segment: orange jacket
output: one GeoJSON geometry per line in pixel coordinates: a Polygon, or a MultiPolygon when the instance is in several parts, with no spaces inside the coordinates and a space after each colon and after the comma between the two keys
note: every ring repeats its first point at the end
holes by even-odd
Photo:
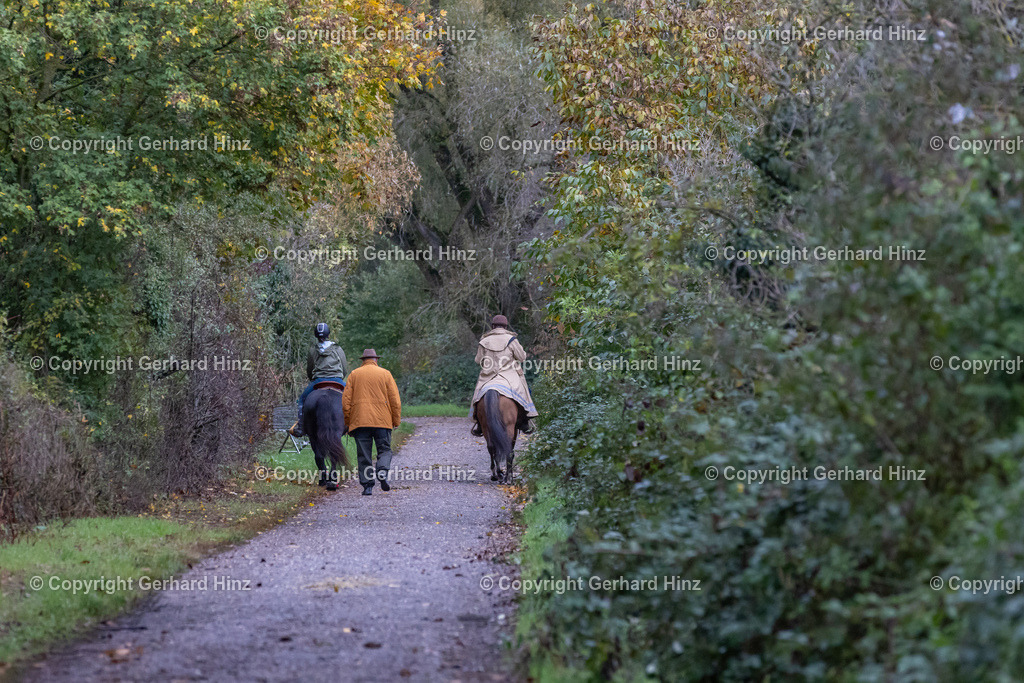
{"type": "Polygon", "coordinates": [[[391,373],[371,360],[364,360],[362,366],[352,371],[349,375],[342,399],[346,425],[350,431],[362,427],[373,427],[393,429],[400,425],[401,404],[397,385],[391,373]]]}

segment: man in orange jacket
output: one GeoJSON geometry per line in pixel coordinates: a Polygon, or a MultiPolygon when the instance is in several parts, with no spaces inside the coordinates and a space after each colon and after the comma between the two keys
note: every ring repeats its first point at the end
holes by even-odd
{"type": "Polygon", "coordinates": [[[392,454],[390,446],[391,431],[400,425],[401,404],[397,385],[391,373],[378,365],[379,358],[374,349],[365,349],[361,357],[362,365],[351,372],[341,401],[348,430],[356,442],[359,480],[363,487],[363,495],[371,495],[375,480],[380,482],[383,492],[391,489],[387,480],[392,454]],[[372,458],[372,451],[375,443],[377,452],[377,464],[375,474],[372,458]]]}

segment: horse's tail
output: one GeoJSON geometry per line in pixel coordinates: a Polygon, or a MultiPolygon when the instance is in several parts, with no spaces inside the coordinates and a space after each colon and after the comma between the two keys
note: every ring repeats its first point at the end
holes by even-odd
{"type": "Polygon", "coordinates": [[[494,456],[499,466],[503,466],[507,461],[507,456],[511,453],[512,444],[503,421],[500,399],[502,394],[493,390],[486,392],[483,398],[489,434],[494,451],[494,456]]]}
{"type": "Polygon", "coordinates": [[[335,391],[327,390],[321,400],[317,401],[315,416],[316,420],[316,442],[325,449],[335,468],[340,463],[346,469],[350,468],[350,464],[347,452],[342,442],[342,434],[345,426],[341,394],[335,391]]]}

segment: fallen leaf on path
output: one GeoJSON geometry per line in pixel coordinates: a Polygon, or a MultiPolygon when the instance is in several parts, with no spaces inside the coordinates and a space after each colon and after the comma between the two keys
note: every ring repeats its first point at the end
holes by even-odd
{"type": "Polygon", "coordinates": [[[333,577],[304,586],[305,589],[320,590],[332,590],[337,593],[341,589],[349,589],[367,587],[381,585],[382,581],[378,578],[365,576],[355,576],[351,577],[333,577]]]}

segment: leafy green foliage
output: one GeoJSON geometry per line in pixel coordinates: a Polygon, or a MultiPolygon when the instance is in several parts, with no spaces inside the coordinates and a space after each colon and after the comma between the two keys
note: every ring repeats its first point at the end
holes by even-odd
{"type": "Polygon", "coordinates": [[[320,318],[334,323],[348,268],[259,257],[282,246],[301,250],[338,248],[377,232],[379,220],[401,209],[417,176],[393,140],[391,96],[398,88],[430,87],[440,47],[405,38],[444,21],[385,0],[284,4],[256,0],[94,3],[72,0],[48,3],[32,1],[0,7],[0,280],[5,347],[19,367],[31,363],[39,405],[15,391],[11,400],[29,411],[17,430],[32,428],[28,413],[40,413],[45,424],[76,423],[69,436],[43,440],[58,445],[81,435],[104,455],[64,507],[40,499],[36,510],[19,511],[18,519],[87,510],[90,495],[132,509],[167,491],[195,492],[251,458],[267,425],[267,409],[284,395],[290,373],[305,357],[311,326],[320,318]],[[126,362],[108,370],[74,371],[60,362],[126,362]],[[141,360],[206,364],[196,367],[141,367],[141,360]]]}
{"type": "Polygon", "coordinates": [[[475,342],[467,329],[442,315],[437,315],[430,304],[426,282],[419,269],[411,261],[387,260],[374,269],[361,271],[352,279],[340,313],[342,327],[338,339],[348,354],[353,367],[358,367],[358,355],[366,348],[374,348],[382,357],[381,363],[394,374],[404,402],[423,403],[440,403],[455,402],[465,404],[470,400],[479,370],[467,348],[475,348],[475,342]]]}
{"type": "Polygon", "coordinates": [[[265,195],[276,190],[300,209],[326,197],[346,182],[358,193],[370,180],[344,156],[344,146],[370,143],[389,135],[391,116],[387,87],[394,83],[416,88],[428,80],[437,51],[406,40],[293,40],[287,31],[339,31],[370,26],[399,32],[430,23],[391,3],[372,0],[364,3],[321,3],[313,7],[289,7],[269,2],[130,2],[113,8],[77,1],[7,5],[0,12],[0,53],[6,66],[0,84],[0,106],[6,113],[0,140],[0,248],[4,263],[0,304],[12,319],[25,349],[94,357],[126,327],[116,274],[126,256],[124,240],[141,235],[155,221],[172,218],[180,202],[216,201],[246,191],[265,195]]]}
{"type": "Polygon", "coordinates": [[[469,406],[479,373],[479,368],[475,363],[473,357],[465,353],[455,352],[436,356],[429,361],[428,367],[417,367],[404,374],[399,381],[399,385],[403,400],[418,403],[443,402],[456,402],[461,406],[460,416],[467,414],[469,406]]]}
{"type": "Polygon", "coordinates": [[[422,277],[414,264],[407,261],[383,261],[377,269],[364,271],[353,278],[341,312],[342,326],[338,342],[355,358],[366,348],[376,348],[379,354],[385,349],[396,349],[405,338],[410,327],[410,319],[425,299],[425,289],[422,277]]]}
{"type": "MultiPolygon", "coordinates": [[[[930,40],[924,44],[862,43],[833,52],[825,69],[819,51],[791,54],[801,79],[766,109],[757,135],[731,141],[747,155],[732,168],[665,177],[669,188],[638,222],[622,222],[618,199],[578,198],[565,186],[556,188],[559,202],[590,202],[587,216],[606,209],[616,250],[596,249],[573,216],[556,246],[583,257],[582,263],[551,257],[552,317],[566,322],[570,354],[644,359],[672,354],[703,361],[700,372],[581,373],[548,377],[549,390],[536,392],[544,429],[525,459],[533,494],[561,497],[570,534],[531,554],[523,574],[533,577],[678,577],[701,581],[701,591],[573,591],[524,596],[523,648],[533,673],[596,680],[1012,680],[1021,677],[1019,596],[1008,589],[974,593],[949,589],[948,579],[1013,579],[1024,565],[1019,525],[1023,399],[1019,366],[976,373],[949,366],[956,359],[1013,360],[1024,346],[1021,329],[1024,175],[1015,156],[930,149],[931,136],[1013,140],[1020,134],[1020,87],[1006,85],[1005,64],[1019,57],[1018,20],[989,7],[963,8],[950,3],[883,17],[888,23],[928,27],[930,40]],[[737,247],[882,248],[883,258],[762,262],[706,257],[708,244],[737,247]],[[727,468],[776,472],[808,469],[808,479],[747,483],[723,476],[727,468]],[[828,481],[813,474],[816,468],[884,471],[881,481],[828,481]],[[736,186],[717,184],[718,172],[754,179],[736,186]],[[925,473],[925,480],[892,477],[889,468],[925,473]],[[957,104],[974,113],[961,122],[948,113],[957,104]],[[947,582],[939,591],[929,584],[936,575],[947,582]],[[939,35],[932,13],[946,17],[939,35]]],[[[833,15],[811,4],[798,4],[793,11],[827,25],[833,15]]],[[[867,7],[852,9],[853,21],[870,21],[867,7]]],[[[551,245],[531,245],[539,257],[551,245]]]]}

